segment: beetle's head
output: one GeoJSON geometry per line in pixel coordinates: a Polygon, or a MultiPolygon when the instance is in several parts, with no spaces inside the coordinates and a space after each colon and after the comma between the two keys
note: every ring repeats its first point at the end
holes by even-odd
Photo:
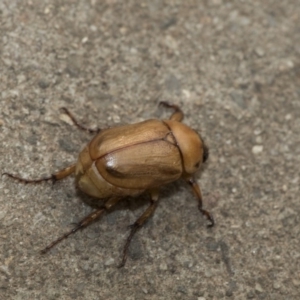
{"type": "Polygon", "coordinates": [[[200,135],[195,131],[183,123],[171,121],[165,121],[171,129],[174,136],[177,142],[180,151],[182,156],[184,171],[187,174],[192,174],[196,172],[200,168],[201,164],[207,160],[209,156],[209,150],[207,146],[204,142],[200,135]]]}

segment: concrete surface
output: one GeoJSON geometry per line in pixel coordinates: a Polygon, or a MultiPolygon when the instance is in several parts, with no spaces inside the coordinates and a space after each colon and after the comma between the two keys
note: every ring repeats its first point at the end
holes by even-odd
{"type": "Polygon", "coordinates": [[[56,184],[24,185],[3,176],[0,183],[0,299],[275,299],[300,299],[300,203],[299,199],[300,113],[300,0],[232,1],[223,0],[197,1],[128,1],[106,0],[26,1],[0,0],[0,158],[1,172],[11,172],[25,177],[38,178],[58,170],[75,161],[79,150],[92,137],[76,129],[58,110],[65,105],[86,125],[104,127],[139,121],[153,117],[167,117],[170,112],[157,106],[159,101],[166,100],[180,105],[185,113],[185,123],[201,132],[210,148],[210,160],[197,177],[204,194],[204,206],[215,216],[216,226],[207,230],[205,219],[199,214],[194,196],[184,182],[173,183],[162,191],[159,207],[150,222],[134,238],[129,259],[123,269],[117,268],[129,226],[147,206],[147,198],[126,201],[95,224],[63,242],[45,256],[38,255],[40,250],[92,210],[75,191],[72,177],[56,184]]]}

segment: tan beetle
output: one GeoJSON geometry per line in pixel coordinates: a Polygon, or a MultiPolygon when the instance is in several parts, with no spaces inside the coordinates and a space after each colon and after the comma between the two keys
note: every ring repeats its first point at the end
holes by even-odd
{"type": "Polygon", "coordinates": [[[45,253],[61,241],[77,231],[89,225],[118,202],[128,196],[137,196],[148,190],[151,196],[150,205],[131,227],[131,231],[124,247],[122,260],[120,266],[125,266],[129,245],[135,233],[152,215],[157,205],[160,187],[181,178],[187,181],[191,186],[198,200],[198,207],[201,213],[207,217],[210,223],[207,227],[211,227],[215,224],[212,215],[202,208],[202,197],[200,189],[192,175],[200,168],[201,164],[207,160],[209,152],[207,147],[199,134],[181,122],[183,118],[183,113],[179,107],[165,102],[160,103],[166,107],[175,109],[169,120],[150,119],[139,123],[120,126],[103,130],[97,130],[89,129],[79,124],[73,116],[67,109],[63,108],[64,112],[71,118],[75,125],[82,129],[98,133],[82,150],[76,163],[46,178],[34,180],[24,179],[8,173],[2,174],[26,183],[37,183],[49,180],[56,181],[64,178],[75,172],[75,181],[80,190],[91,196],[99,199],[99,208],[91,213],[83,219],[71,230],[47,246],[40,252],[45,253]]]}

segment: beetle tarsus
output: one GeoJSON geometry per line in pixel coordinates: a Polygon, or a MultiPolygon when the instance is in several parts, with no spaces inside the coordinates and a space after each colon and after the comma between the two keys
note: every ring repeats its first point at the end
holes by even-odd
{"type": "Polygon", "coordinates": [[[51,243],[39,252],[42,254],[44,254],[46,253],[56,245],[62,241],[63,240],[67,238],[68,238],[69,235],[73,234],[84,227],[83,226],[80,222],[78,225],[71,230],[60,237],[51,243]]]}
{"type": "Polygon", "coordinates": [[[209,211],[203,209],[202,206],[203,206],[202,201],[202,196],[201,191],[199,186],[193,177],[189,178],[187,178],[187,181],[191,186],[198,200],[198,208],[201,213],[212,223],[206,226],[209,227],[213,227],[215,223],[213,217],[209,211]]]}
{"type": "Polygon", "coordinates": [[[92,129],[80,124],[73,115],[67,108],[63,107],[61,107],[61,110],[66,114],[67,114],[74,124],[75,125],[81,130],[87,131],[88,132],[92,134],[94,133],[98,133],[102,130],[100,128],[92,129]]]}
{"type": "Polygon", "coordinates": [[[206,210],[202,209],[202,205],[201,204],[201,208],[199,204],[199,209],[202,214],[210,221],[210,224],[207,225],[208,228],[210,228],[214,226],[214,223],[215,225],[214,219],[210,212],[206,210]]]}
{"type": "Polygon", "coordinates": [[[69,237],[69,236],[86,227],[92,223],[101,216],[106,209],[106,207],[102,207],[95,211],[94,211],[81,220],[76,226],[69,231],[62,235],[62,236],[55,240],[39,252],[42,254],[44,254],[46,253],[56,245],[65,239],[69,237]]]}
{"type": "Polygon", "coordinates": [[[156,191],[152,191],[151,196],[151,202],[149,207],[144,212],[136,221],[136,222],[131,225],[130,224],[131,230],[131,231],[126,241],[123,251],[123,255],[122,260],[118,267],[123,267],[125,264],[128,256],[128,252],[131,240],[139,228],[141,228],[152,215],[154,212],[157,206],[158,202],[158,196],[156,191]]]}
{"type": "Polygon", "coordinates": [[[130,224],[131,230],[130,235],[128,237],[126,241],[126,243],[123,250],[123,255],[121,263],[118,266],[118,268],[120,268],[124,266],[127,260],[130,243],[134,235],[141,226],[137,222],[131,225],[130,224]]]}

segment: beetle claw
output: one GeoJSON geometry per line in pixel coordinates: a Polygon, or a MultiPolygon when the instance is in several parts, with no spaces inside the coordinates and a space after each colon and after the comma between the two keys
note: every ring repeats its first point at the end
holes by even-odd
{"type": "Polygon", "coordinates": [[[211,214],[210,215],[209,211],[207,217],[208,219],[211,223],[207,225],[207,228],[211,228],[214,227],[215,223],[213,218],[211,214]]]}
{"type": "Polygon", "coordinates": [[[214,222],[212,222],[212,223],[207,225],[207,228],[211,228],[214,227],[214,222]]]}
{"type": "Polygon", "coordinates": [[[121,268],[125,266],[125,262],[122,261],[118,266],[117,264],[117,268],[121,268]]]}

